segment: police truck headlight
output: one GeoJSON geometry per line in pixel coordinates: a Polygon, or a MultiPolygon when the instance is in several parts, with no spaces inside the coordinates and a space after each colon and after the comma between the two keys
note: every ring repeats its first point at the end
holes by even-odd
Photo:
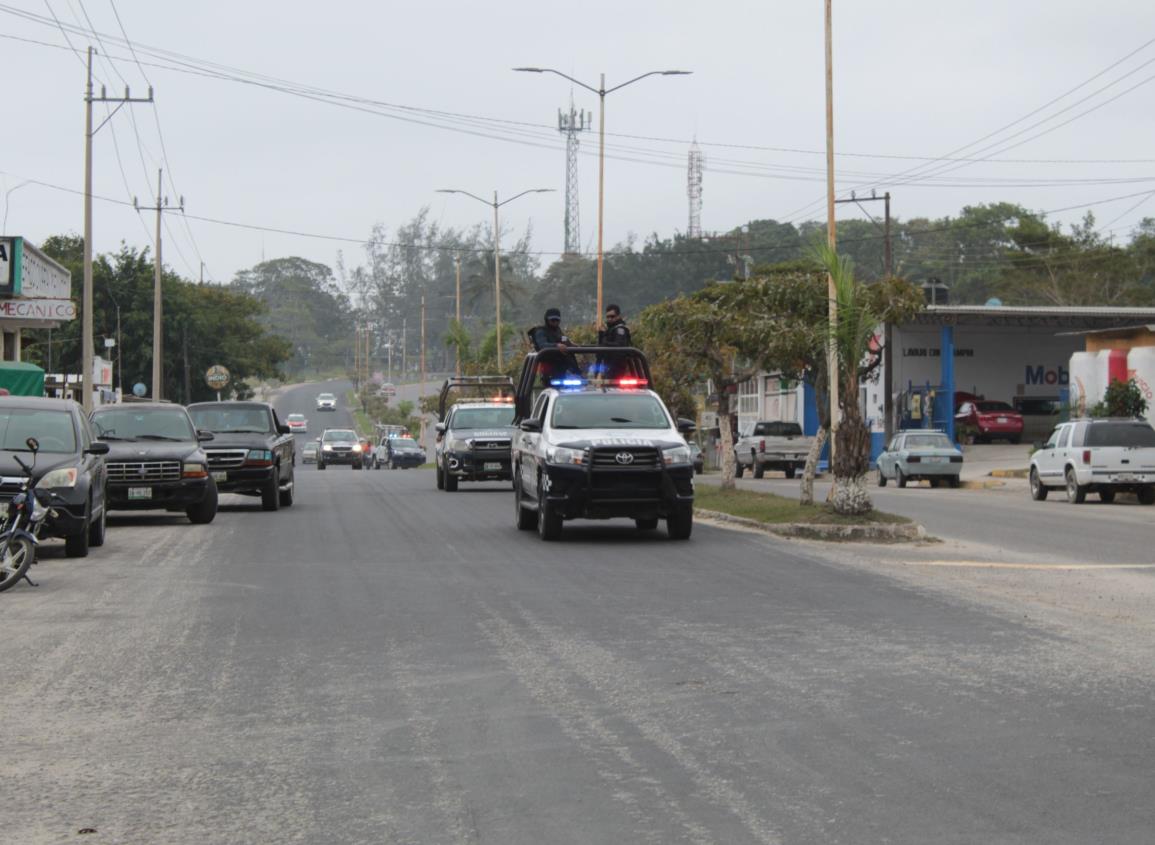
{"type": "Polygon", "coordinates": [[[564,447],[553,447],[547,450],[547,460],[550,464],[561,465],[583,465],[585,460],[585,451],[581,450],[564,447]]]}
{"type": "Polygon", "coordinates": [[[333,448],[331,444],[327,443],[325,443],[322,447],[324,451],[332,451],[333,448]]]}
{"type": "Polygon", "coordinates": [[[40,489],[57,488],[74,488],[79,476],[77,467],[67,467],[53,470],[45,474],[42,478],[35,486],[40,489]]]}
{"type": "Polygon", "coordinates": [[[688,446],[675,446],[675,447],[664,449],[663,454],[664,461],[666,465],[690,464],[692,460],[692,456],[688,446]]]}

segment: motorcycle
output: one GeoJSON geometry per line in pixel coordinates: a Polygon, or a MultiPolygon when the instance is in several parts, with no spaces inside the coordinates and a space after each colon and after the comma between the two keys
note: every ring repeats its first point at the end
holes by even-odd
{"type": "Polygon", "coordinates": [[[33,456],[31,465],[26,464],[18,455],[14,457],[24,473],[18,492],[9,500],[0,529],[0,592],[8,589],[24,578],[30,585],[36,586],[27,573],[30,566],[35,562],[36,550],[39,545],[39,534],[43,527],[45,519],[50,515],[51,508],[40,505],[31,484],[40,443],[34,438],[30,437],[25,442],[33,456]]]}

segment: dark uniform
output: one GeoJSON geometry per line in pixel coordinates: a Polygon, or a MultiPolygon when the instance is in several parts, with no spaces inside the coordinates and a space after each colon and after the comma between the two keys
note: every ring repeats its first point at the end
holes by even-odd
{"type": "MultiPolygon", "coordinates": [[[[619,319],[616,323],[598,331],[598,345],[605,347],[629,347],[633,346],[630,330],[623,320],[619,319]]],[[[598,364],[598,369],[604,379],[614,379],[628,374],[619,361],[601,355],[598,364]]]]}
{"type": "MultiPolygon", "coordinates": [[[[528,335],[535,350],[539,351],[569,345],[570,341],[560,326],[560,310],[552,308],[545,312],[544,324],[529,329],[528,335]]],[[[551,379],[564,377],[568,373],[576,374],[580,372],[576,360],[570,355],[566,355],[564,362],[560,361],[542,362],[539,366],[543,384],[548,386],[551,379]]]]}

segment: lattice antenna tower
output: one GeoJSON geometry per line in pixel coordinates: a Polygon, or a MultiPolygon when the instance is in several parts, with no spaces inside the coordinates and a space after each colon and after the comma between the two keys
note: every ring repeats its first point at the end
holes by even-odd
{"type": "Polygon", "coordinates": [[[689,202],[689,219],[687,237],[697,239],[702,237],[701,222],[704,156],[695,139],[691,146],[688,157],[688,173],[687,191],[689,202]]]}
{"type": "Polygon", "coordinates": [[[581,248],[579,195],[578,186],[578,167],[579,133],[592,129],[592,113],[576,110],[571,97],[571,103],[568,113],[558,110],[558,131],[566,137],[566,185],[565,192],[564,249],[566,254],[578,254],[581,248]]]}

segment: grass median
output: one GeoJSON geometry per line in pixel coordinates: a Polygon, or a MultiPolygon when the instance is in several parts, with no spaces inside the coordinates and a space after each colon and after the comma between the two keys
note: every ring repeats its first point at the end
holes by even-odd
{"type": "Polygon", "coordinates": [[[695,507],[719,512],[768,524],[855,525],[890,524],[908,524],[913,521],[905,517],[875,510],[860,516],[846,516],[835,513],[830,507],[820,504],[805,506],[793,499],[771,494],[740,489],[736,490],[724,490],[712,485],[700,484],[695,487],[695,507]]]}

